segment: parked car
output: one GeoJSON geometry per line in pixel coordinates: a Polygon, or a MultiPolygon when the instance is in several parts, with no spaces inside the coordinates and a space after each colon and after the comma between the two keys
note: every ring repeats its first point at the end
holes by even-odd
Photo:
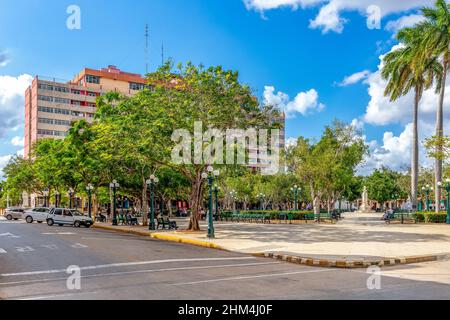
{"type": "Polygon", "coordinates": [[[28,223],[32,223],[35,221],[39,223],[41,223],[47,221],[47,217],[51,209],[42,207],[36,207],[38,208],[28,209],[30,210],[25,210],[22,216],[25,220],[28,223]]]}
{"type": "Polygon", "coordinates": [[[46,220],[48,225],[52,227],[55,223],[60,226],[71,225],[78,228],[82,226],[87,228],[91,227],[94,223],[93,219],[88,216],[86,216],[74,209],[58,208],[52,208],[49,213],[46,220]]]}
{"type": "Polygon", "coordinates": [[[15,207],[10,207],[12,208],[7,208],[4,215],[5,218],[10,221],[13,220],[17,220],[22,219],[22,216],[24,212],[24,210],[23,208],[15,207]]]}

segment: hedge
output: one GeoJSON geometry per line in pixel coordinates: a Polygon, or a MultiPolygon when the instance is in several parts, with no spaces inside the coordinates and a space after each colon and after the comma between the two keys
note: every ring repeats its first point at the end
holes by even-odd
{"type": "MultiPolygon", "coordinates": [[[[292,217],[293,220],[304,220],[309,217],[314,217],[315,214],[314,211],[283,211],[269,210],[265,211],[257,210],[251,210],[249,211],[238,211],[234,213],[231,211],[227,211],[221,212],[220,216],[227,217],[231,217],[235,214],[243,216],[259,216],[263,215],[270,218],[272,220],[281,220],[288,219],[288,217],[292,217]]],[[[328,212],[321,212],[322,215],[326,216],[328,212]]]]}
{"type": "Polygon", "coordinates": [[[442,212],[438,214],[434,212],[419,212],[415,214],[415,217],[418,222],[433,223],[446,223],[447,214],[442,212]]]}

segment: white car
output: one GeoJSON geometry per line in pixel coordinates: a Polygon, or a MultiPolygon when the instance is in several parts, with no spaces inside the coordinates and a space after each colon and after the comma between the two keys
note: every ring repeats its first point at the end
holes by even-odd
{"type": "Polygon", "coordinates": [[[52,208],[50,212],[47,217],[47,222],[48,226],[52,226],[56,224],[60,226],[71,225],[78,228],[82,226],[87,228],[91,227],[94,223],[93,219],[88,216],[84,215],[78,211],[73,209],[59,208],[52,208]]]}
{"type": "Polygon", "coordinates": [[[47,217],[51,209],[47,208],[39,207],[38,208],[28,209],[30,210],[25,210],[25,211],[22,216],[25,220],[28,223],[32,223],[35,221],[39,223],[41,223],[47,221],[47,217]]]}

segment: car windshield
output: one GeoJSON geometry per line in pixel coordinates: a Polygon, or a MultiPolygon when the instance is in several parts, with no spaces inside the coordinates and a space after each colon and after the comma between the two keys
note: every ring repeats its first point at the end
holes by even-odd
{"type": "Polygon", "coordinates": [[[72,210],[71,212],[73,216],[83,216],[83,214],[76,210],[72,210]]]}

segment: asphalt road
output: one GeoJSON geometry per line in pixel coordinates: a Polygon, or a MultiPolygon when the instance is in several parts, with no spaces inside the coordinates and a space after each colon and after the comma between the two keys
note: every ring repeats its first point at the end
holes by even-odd
{"type": "Polygon", "coordinates": [[[366,281],[370,275],[364,270],[325,269],[308,267],[234,253],[156,240],[137,236],[92,229],[40,225],[0,220],[0,299],[48,300],[143,299],[175,300],[180,299],[214,299],[225,300],[248,299],[436,299],[450,299],[449,263],[428,264],[425,270],[423,265],[389,269],[389,274],[381,277],[381,290],[368,290],[366,281]],[[69,266],[81,267],[81,290],[68,290],[67,281],[69,276],[66,272],[69,266]],[[414,270],[423,270],[422,274],[414,270]]]}

